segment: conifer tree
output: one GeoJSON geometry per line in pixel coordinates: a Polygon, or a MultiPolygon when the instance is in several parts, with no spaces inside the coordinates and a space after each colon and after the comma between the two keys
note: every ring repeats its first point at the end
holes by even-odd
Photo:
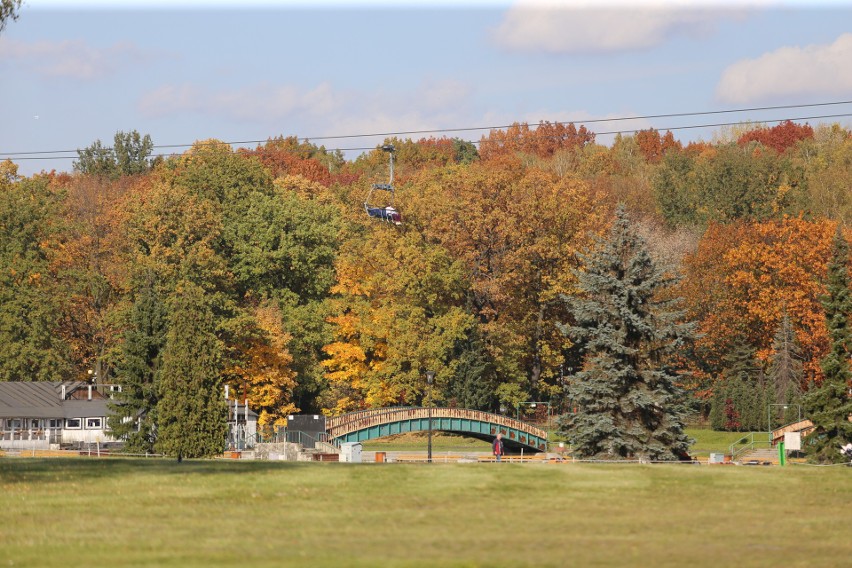
{"type": "Polygon", "coordinates": [[[653,262],[646,244],[632,228],[624,207],[620,206],[608,238],[594,253],[580,256],[585,265],[585,272],[576,272],[581,297],[563,297],[575,323],[561,326],[561,330],[581,346],[584,352],[584,368],[568,385],[568,395],[577,412],[564,415],[560,422],[560,429],[581,456],[605,458],[637,458],[641,460],[671,460],[685,455],[690,444],[682,426],[686,410],[683,391],[677,384],[677,367],[674,355],[692,339],[694,324],[681,322],[683,314],[676,309],[677,300],[662,298],[664,294],[674,282],[674,278],[667,275],[653,262]]]}
{"type": "Polygon", "coordinates": [[[840,446],[852,441],[852,423],[848,420],[852,412],[852,397],[849,392],[851,374],[849,361],[852,342],[849,325],[849,318],[852,313],[852,296],[850,292],[850,281],[847,266],[849,255],[849,246],[839,227],[833,242],[832,259],[828,267],[827,296],[823,303],[830,340],[830,350],[821,363],[824,376],[821,385],[812,385],[804,400],[806,415],[815,424],[815,429],[805,440],[805,448],[811,459],[822,463],[841,462],[843,458],[839,451],[840,446]]]}
{"type": "Polygon", "coordinates": [[[773,341],[773,354],[770,360],[768,375],[771,390],[769,403],[782,404],[786,406],[782,421],[786,424],[795,421],[800,414],[798,405],[801,400],[801,385],[803,374],[803,369],[801,352],[788,314],[785,311],[773,341]]]}
{"type": "Polygon", "coordinates": [[[488,359],[482,340],[474,330],[470,337],[458,342],[453,357],[456,364],[453,375],[447,386],[445,397],[459,407],[463,408],[483,410],[491,410],[496,406],[497,400],[494,383],[494,364],[488,359]]]}
{"type": "Polygon", "coordinates": [[[156,289],[153,276],[149,274],[140,287],[131,310],[129,325],[125,333],[116,368],[116,378],[122,390],[114,395],[109,424],[114,435],[125,440],[125,450],[133,453],[152,452],[156,438],[156,409],[159,398],[156,384],[161,361],[161,352],[165,343],[167,316],[165,306],[156,289]]]}
{"type": "Polygon", "coordinates": [[[213,312],[200,287],[185,280],[178,285],[171,305],[169,325],[158,384],[157,429],[156,447],[159,452],[179,459],[211,456],[222,452],[225,444],[227,425],[227,411],[223,394],[223,346],[217,337],[213,312]]]}

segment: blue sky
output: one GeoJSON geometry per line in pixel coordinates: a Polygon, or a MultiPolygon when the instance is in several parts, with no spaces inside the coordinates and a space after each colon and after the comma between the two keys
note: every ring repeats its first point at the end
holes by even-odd
{"type": "MultiPolygon", "coordinates": [[[[197,140],[215,138],[248,146],[277,135],[308,137],[331,148],[361,148],[379,144],[381,137],[322,139],[318,137],[498,126],[518,121],[588,121],[665,114],[852,101],[852,2],[698,1],[625,2],[573,0],[432,2],[232,1],[158,0],[138,1],[26,0],[19,19],[0,33],[0,159],[13,158],[24,176],[43,170],[71,171],[73,151],[99,139],[108,145],[118,130],[150,134],[156,145],[188,145],[197,140]],[[70,154],[22,154],[71,150],[70,154]]],[[[765,121],[836,114],[849,116],[808,121],[852,124],[852,103],[818,107],[586,123],[595,132],[627,131],[646,127],[669,128],[745,120],[765,121]]],[[[680,140],[710,139],[719,128],[675,130],[680,140]]],[[[477,141],[484,130],[446,131],[448,135],[477,141]]],[[[157,152],[183,151],[179,148],[157,148],[157,152]]]]}

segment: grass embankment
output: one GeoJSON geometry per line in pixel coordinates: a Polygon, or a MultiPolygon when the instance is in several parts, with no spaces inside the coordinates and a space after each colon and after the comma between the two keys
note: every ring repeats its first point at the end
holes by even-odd
{"type": "Polygon", "coordinates": [[[0,460],[0,503],[6,520],[0,530],[0,565],[51,567],[84,566],[567,566],[605,565],[620,566],[772,566],[846,566],[852,554],[847,507],[852,490],[852,470],[847,468],[699,466],[574,465],[539,464],[395,465],[303,464],[276,462],[185,462],[108,459],[49,460],[8,458],[0,460]]]}

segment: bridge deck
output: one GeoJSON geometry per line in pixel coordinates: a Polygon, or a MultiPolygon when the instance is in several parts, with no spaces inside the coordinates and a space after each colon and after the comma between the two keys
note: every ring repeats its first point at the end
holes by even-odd
{"type": "Polygon", "coordinates": [[[546,449],[547,431],[518,420],[495,414],[476,410],[448,408],[395,407],[360,411],[326,419],[326,427],[329,439],[352,441],[363,440],[406,432],[427,430],[431,415],[432,430],[458,432],[486,439],[502,433],[507,443],[527,446],[539,450],[546,449]]]}

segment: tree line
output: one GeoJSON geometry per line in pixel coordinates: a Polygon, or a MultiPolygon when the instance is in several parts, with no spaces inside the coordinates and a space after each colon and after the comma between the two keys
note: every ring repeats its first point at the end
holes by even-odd
{"type": "Polygon", "coordinates": [[[648,403],[677,408],[677,416],[703,415],[720,429],[751,430],[790,416],[766,416],[768,404],[797,405],[827,380],[826,357],[842,358],[826,314],[832,267],[852,209],[852,136],[840,125],[813,127],[786,122],[774,127],[747,126],[718,133],[712,142],[682,144],[669,133],[646,130],[601,146],[587,128],[545,122],[490,132],[476,145],[457,139],[385,140],[396,147],[396,202],[405,222],[398,228],[366,217],[362,206],[370,184],[387,180],[387,155],[378,148],[353,159],[294,137],[276,137],[252,149],[236,149],[216,140],[201,141],[179,156],[152,159],[153,141],[137,132],[118,133],[109,148],[98,141],[80,152],[72,172],[46,172],[22,178],[11,161],[0,164],[0,339],[2,380],[94,379],[123,386],[113,427],[128,436],[132,447],[190,456],[200,444],[168,433],[203,422],[201,438],[215,439],[225,426],[221,394],[226,383],[260,413],[261,425],[274,425],[295,411],[337,413],[368,407],[424,403],[425,370],[435,371],[436,402],[495,411],[518,408],[524,401],[545,400],[569,416],[592,403],[585,388],[617,372],[595,370],[592,345],[605,341],[589,330],[593,299],[604,287],[589,284],[594,258],[619,238],[642,265],[652,291],[645,305],[671,306],[654,317],[651,347],[630,336],[659,374],[633,383],[660,385],[679,401],[648,403]]]}

